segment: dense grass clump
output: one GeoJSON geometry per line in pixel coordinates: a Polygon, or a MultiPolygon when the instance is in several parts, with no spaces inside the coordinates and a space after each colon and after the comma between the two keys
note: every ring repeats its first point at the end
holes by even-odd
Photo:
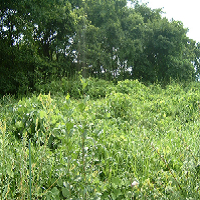
{"type": "MultiPolygon", "coordinates": [[[[5,97],[0,103],[0,144],[1,148],[0,169],[0,199],[30,199],[29,180],[29,149],[31,154],[31,183],[32,199],[120,199],[200,199],[199,182],[200,173],[199,148],[199,131],[200,125],[199,116],[200,84],[194,83],[184,87],[179,84],[171,84],[164,89],[158,85],[145,86],[138,81],[127,80],[119,82],[115,85],[106,81],[94,79],[80,79],[79,84],[73,85],[73,89],[69,90],[68,86],[59,83],[55,83],[56,90],[51,84],[48,95],[46,85],[43,89],[43,94],[35,95],[17,101],[9,97],[5,97]],[[31,148],[27,144],[31,139],[31,148]]],[[[60,81],[67,84],[67,80],[60,81]]]]}

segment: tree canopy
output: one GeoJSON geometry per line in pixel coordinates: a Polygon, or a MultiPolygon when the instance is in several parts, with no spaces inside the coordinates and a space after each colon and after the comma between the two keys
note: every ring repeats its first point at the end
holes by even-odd
{"type": "Polygon", "coordinates": [[[66,76],[73,76],[75,72],[81,71],[84,76],[92,76],[110,79],[114,78],[119,80],[126,79],[138,79],[145,82],[169,82],[170,79],[181,80],[195,80],[199,73],[200,51],[200,46],[193,40],[187,37],[187,29],[185,29],[182,22],[167,19],[162,17],[162,9],[150,9],[147,4],[139,4],[138,1],[129,1],[132,6],[127,6],[127,0],[47,0],[40,1],[36,0],[1,0],[0,7],[0,89],[0,94],[11,93],[15,93],[20,90],[24,91],[34,89],[35,84],[40,84],[53,78],[54,79],[66,76]]]}

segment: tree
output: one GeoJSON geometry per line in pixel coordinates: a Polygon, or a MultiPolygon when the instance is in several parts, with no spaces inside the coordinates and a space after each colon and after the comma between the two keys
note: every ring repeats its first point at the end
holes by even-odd
{"type": "Polygon", "coordinates": [[[8,0],[2,0],[0,3],[0,15],[1,19],[0,24],[0,93],[14,93],[20,89],[23,90],[34,88],[35,84],[39,82],[43,83],[53,77],[54,79],[69,75],[73,75],[76,71],[82,71],[84,76],[91,76],[122,79],[129,78],[150,82],[168,82],[171,78],[180,80],[193,79],[199,74],[200,52],[199,44],[190,39],[186,36],[187,30],[180,21],[169,21],[165,18],[161,18],[162,9],[151,9],[145,4],[140,4],[135,0],[131,0],[132,7],[127,6],[127,0],[62,0],[18,0],[14,1],[8,0]]]}
{"type": "Polygon", "coordinates": [[[127,1],[124,0],[96,1],[91,0],[85,1],[76,1],[75,11],[77,20],[76,33],[74,37],[73,45],[71,46],[75,53],[73,58],[77,58],[78,66],[79,70],[84,69],[90,75],[100,76],[108,74],[110,78],[115,77],[139,79],[143,81],[155,82],[160,81],[168,82],[171,78],[180,80],[190,78],[194,78],[194,67],[192,63],[194,59],[193,52],[188,45],[188,39],[186,35],[187,31],[179,21],[169,21],[165,18],[161,18],[162,9],[151,9],[145,4],[140,5],[137,1],[132,1],[132,7],[126,7],[127,1]]]}
{"type": "MultiPolygon", "coordinates": [[[[1,44],[0,42],[1,55],[0,78],[1,82],[0,89],[0,93],[15,93],[20,88],[24,87],[27,89],[34,86],[38,72],[42,75],[42,78],[49,77],[49,74],[56,72],[53,68],[57,68],[59,62],[64,69],[63,58],[64,58],[66,62],[67,46],[70,43],[69,40],[74,31],[73,26],[73,17],[71,14],[71,4],[66,0],[62,0],[58,1],[54,0],[49,1],[28,0],[6,1],[2,0],[0,4],[0,14],[1,18],[0,33],[1,44]],[[8,70],[11,73],[7,73],[8,70]]],[[[58,71],[63,71],[63,68],[58,71]]]]}
{"type": "Polygon", "coordinates": [[[171,78],[174,79],[185,80],[194,78],[194,67],[192,64],[193,57],[188,45],[188,39],[186,35],[187,31],[183,26],[182,22],[172,20],[171,22],[165,18],[161,18],[162,9],[151,10],[146,4],[140,5],[136,2],[134,10],[136,13],[140,14],[143,19],[143,27],[145,27],[143,36],[139,40],[141,45],[141,50],[139,54],[140,59],[136,59],[131,65],[132,71],[132,78],[136,78],[144,81],[157,82],[155,81],[168,82],[171,78]]]}
{"type": "Polygon", "coordinates": [[[105,1],[106,0],[100,1],[89,0],[87,1],[83,1],[81,5],[79,1],[79,3],[75,10],[78,19],[76,29],[76,33],[74,36],[74,41],[72,47],[73,51],[75,48],[75,52],[79,65],[79,69],[84,68],[94,75],[99,75],[99,76],[112,73],[114,71],[118,68],[117,59],[117,52],[121,43],[122,36],[123,32],[122,32],[120,19],[119,15],[126,5],[126,0],[122,0],[114,1],[115,0],[105,1]]]}
{"type": "Polygon", "coordinates": [[[1,52],[0,69],[0,93],[4,94],[5,93],[16,93],[19,87],[23,88],[25,91],[29,87],[33,86],[33,76],[34,60],[33,58],[35,53],[33,48],[32,48],[30,39],[32,27],[28,20],[29,16],[28,12],[25,8],[24,2],[20,0],[14,1],[6,1],[2,0],[0,4],[0,14],[1,18],[0,31],[0,48],[1,52]]]}

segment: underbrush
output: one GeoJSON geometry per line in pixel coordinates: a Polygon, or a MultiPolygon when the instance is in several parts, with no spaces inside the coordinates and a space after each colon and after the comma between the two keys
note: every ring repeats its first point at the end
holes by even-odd
{"type": "Polygon", "coordinates": [[[66,79],[68,78],[63,78],[60,80],[52,81],[49,83],[38,85],[36,87],[36,91],[37,93],[48,94],[49,92],[54,96],[61,96],[65,95],[70,94],[70,97],[74,99],[78,99],[82,98],[86,95],[88,95],[93,99],[103,98],[113,89],[114,85],[113,83],[102,79],[91,78],[85,79],[81,77],[83,76],[78,76],[80,77],[70,80],[66,79]]]}
{"type": "Polygon", "coordinates": [[[17,102],[9,98],[5,101],[0,102],[1,115],[0,128],[1,163],[0,168],[0,199],[7,199],[65,199],[120,199],[199,199],[200,195],[199,186],[200,169],[199,152],[199,108],[200,90],[195,83],[185,88],[178,84],[168,85],[165,90],[158,85],[145,86],[137,80],[133,81],[129,80],[119,82],[115,85],[105,81],[89,79],[81,79],[79,83],[72,86],[78,88],[75,94],[64,87],[55,86],[49,94],[34,95],[30,98],[24,98],[17,102]]]}

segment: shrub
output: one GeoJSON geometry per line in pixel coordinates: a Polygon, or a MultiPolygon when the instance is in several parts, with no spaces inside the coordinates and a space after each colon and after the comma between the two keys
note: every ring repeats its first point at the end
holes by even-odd
{"type": "Polygon", "coordinates": [[[132,106],[132,102],[130,96],[128,94],[118,93],[112,92],[107,98],[110,111],[112,117],[117,118],[119,117],[124,119],[128,119],[131,115],[132,106]]]}
{"type": "Polygon", "coordinates": [[[57,137],[51,130],[55,127],[58,122],[62,122],[62,116],[59,115],[59,111],[56,107],[55,102],[51,99],[50,95],[39,95],[38,97],[34,96],[31,98],[20,100],[16,106],[14,106],[12,116],[13,114],[12,125],[15,136],[19,139],[22,139],[23,135],[23,134],[27,134],[29,138],[31,138],[34,142],[38,141],[42,144],[44,144],[47,139],[49,147],[53,147],[51,146],[56,142],[54,141],[57,137]]]}
{"type": "Polygon", "coordinates": [[[117,92],[122,93],[128,94],[136,92],[134,93],[136,93],[140,91],[143,91],[144,92],[146,88],[146,86],[141,83],[137,80],[127,80],[123,81],[119,81],[116,86],[117,92]]]}
{"type": "Polygon", "coordinates": [[[84,97],[84,95],[89,95],[91,99],[103,98],[104,97],[113,89],[114,85],[113,83],[105,80],[100,79],[90,78],[85,79],[80,76],[81,77],[71,80],[66,79],[68,78],[63,78],[60,80],[53,81],[45,84],[37,85],[37,92],[44,94],[48,94],[50,91],[51,95],[65,95],[70,94],[71,99],[72,98],[79,99],[84,97]]]}

